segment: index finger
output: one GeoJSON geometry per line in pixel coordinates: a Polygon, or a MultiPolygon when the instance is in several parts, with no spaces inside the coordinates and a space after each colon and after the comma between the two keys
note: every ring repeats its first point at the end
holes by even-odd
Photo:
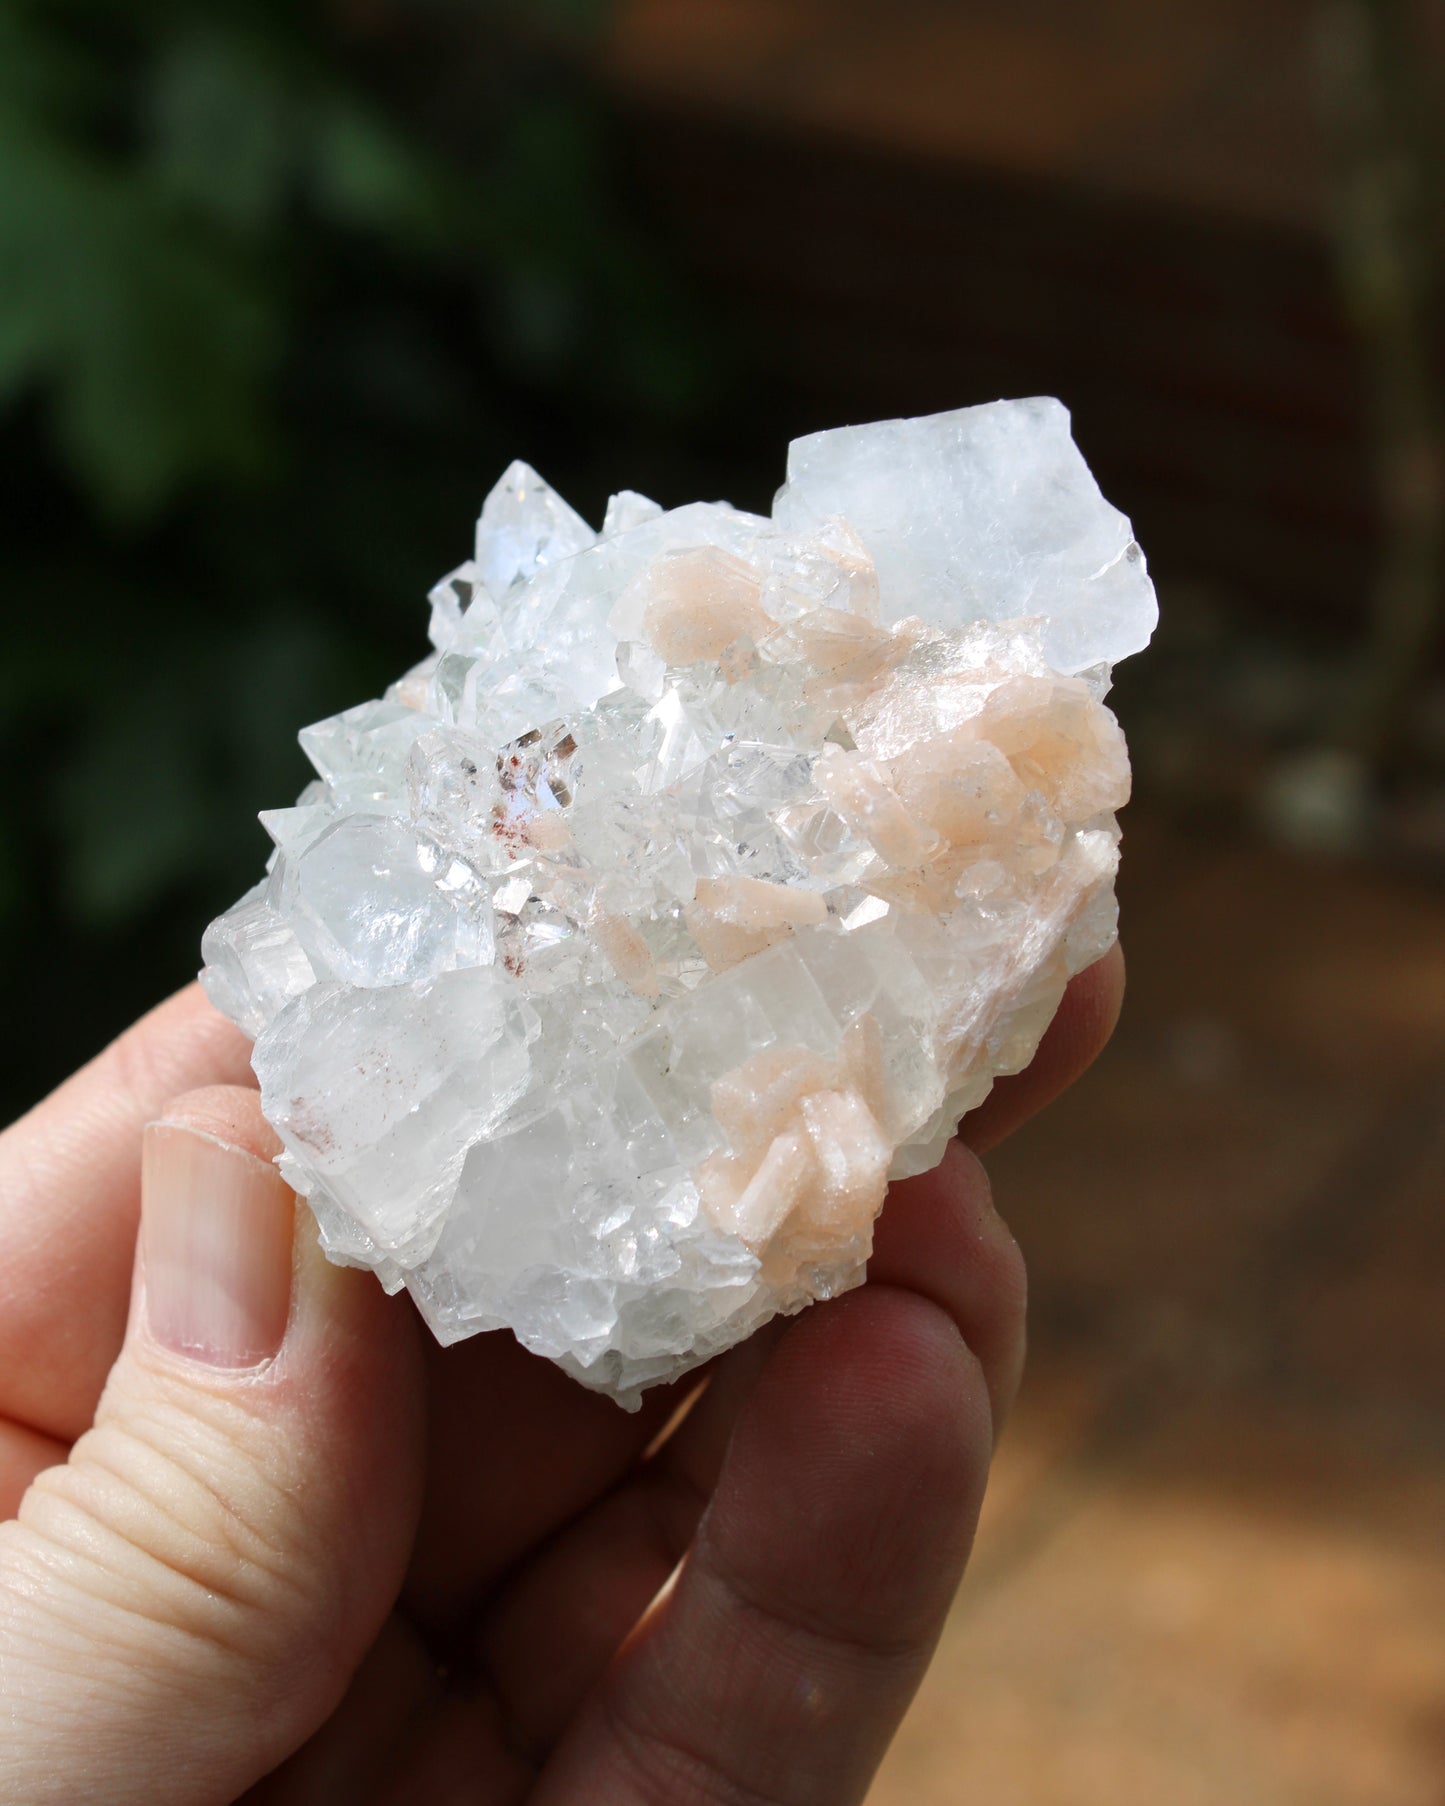
{"type": "Polygon", "coordinates": [[[1082,1076],[1108,1043],[1121,1011],[1125,984],[1124,957],[1117,941],[1099,961],[1073,977],[1031,1063],[1022,1071],[999,1080],[985,1102],[963,1120],[959,1128],[960,1138],[980,1155],[1001,1142],[1082,1076]]]}
{"type": "Polygon", "coordinates": [[[903,1288],[870,1285],[801,1318],[789,1329],[739,1415],[712,1501],[681,1569],[601,1679],[541,1775],[535,1806],[594,1799],[681,1799],[720,1806],[743,1799],[835,1806],[860,1801],[927,1665],[971,1546],[991,1448],[991,1415],[985,1375],[943,1307],[903,1288]]]}

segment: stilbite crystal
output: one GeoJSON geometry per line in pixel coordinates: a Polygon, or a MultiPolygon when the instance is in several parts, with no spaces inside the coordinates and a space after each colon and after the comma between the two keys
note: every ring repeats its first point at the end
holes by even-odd
{"type": "Polygon", "coordinates": [[[1157,613],[1130,524],[1099,495],[1057,401],[1029,400],[818,434],[795,443],[771,520],[708,503],[667,511],[631,491],[613,497],[599,536],[524,464],[512,464],[483,506],[473,556],[432,591],[432,654],[387,693],[301,734],[318,777],[294,806],[262,817],[277,847],[264,880],[206,932],[202,980],[212,1000],[256,1039],[254,1063],[288,1180],[311,1200],[328,1253],[407,1288],[441,1341],[509,1325],[526,1345],[624,1403],[736,1342],[769,1318],[859,1283],[887,1180],[936,1164],[960,1116],[1030,1058],[1070,975],[1103,954],[1115,933],[1116,810],[1129,794],[1128,754],[1105,697],[1111,663],[1147,644],[1157,613]]]}

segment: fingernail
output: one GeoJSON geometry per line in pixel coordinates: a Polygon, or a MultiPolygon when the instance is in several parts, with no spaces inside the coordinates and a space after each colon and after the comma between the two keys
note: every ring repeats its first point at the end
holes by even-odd
{"type": "Polygon", "coordinates": [[[149,1124],[143,1140],[141,1241],[146,1313],[151,1335],[167,1349],[216,1368],[248,1369],[274,1358],[284,1336],[290,1306],[294,1197],[274,1167],[256,1156],[176,1123],[149,1124]]]}

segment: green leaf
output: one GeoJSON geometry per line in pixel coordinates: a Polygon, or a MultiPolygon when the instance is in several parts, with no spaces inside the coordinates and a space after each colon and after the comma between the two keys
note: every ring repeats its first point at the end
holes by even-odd
{"type": "Polygon", "coordinates": [[[155,72],[150,101],[153,176],[162,192],[239,232],[254,234],[275,226],[283,208],[299,150],[298,104],[292,81],[279,62],[262,47],[219,31],[205,29],[185,35],[163,51],[155,72]]]}
{"type": "Polygon", "coordinates": [[[196,478],[215,473],[251,474],[264,465],[268,450],[265,383],[281,345],[276,300],[222,242],[185,226],[159,195],[53,137],[0,133],[0,391],[10,393],[37,377],[53,383],[55,429],[77,472],[113,515],[132,518],[152,513],[196,478]]]}
{"type": "Polygon", "coordinates": [[[314,120],[309,169],[312,196],[323,214],[343,226],[379,231],[419,246],[442,241],[451,212],[452,193],[447,177],[372,110],[339,91],[319,102],[314,120]]]}

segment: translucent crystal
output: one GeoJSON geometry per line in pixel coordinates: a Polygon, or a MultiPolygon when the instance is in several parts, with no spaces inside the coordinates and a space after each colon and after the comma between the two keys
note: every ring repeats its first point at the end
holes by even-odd
{"type": "Polygon", "coordinates": [[[1105,952],[1115,933],[1116,821],[1130,782],[1125,742],[1104,701],[1112,661],[1145,645],[1156,617],[1153,592],[1127,520],[1100,497],[1057,402],[1036,399],[821,434],[796,442],[772,519],[702,502],[668,512],[630,490],[614,496],[597,535],[526,464],[514,463],[484,502],[473,554],[431,590],[431,653],[386,694],[301,733],[318,777],[295,806],[262,816],[276,847],[266,877],[206,932],[204,986],[253,1037],[263,1107],[284,1142],[283,1170],[314,1208],[327,1252],[408,1290],[441,1341],[500,1327],[622,1403],[724,1350],[768,1319],[859,1283],[887,1181],[936,1164],[963,1113],[1031,1057],[1070,976],[1105,952]]]}
{"type": "Polygon", "coordinates": [[[478,579],[490,596],[500,601],[516,587],[526,584],[543,566],[557,562],[593,544],[597,537],[581,518],[525,462],[515,460],[486,499],[476,527],[474,564],[478,579]]]}
{"type": "Polygon", "coordinates": [[[1071,437],[1069,412],[1054,398],[990,404],[931,417],[822,432],[793,443],[774,519],[803,533],[842,515],[876,564],[885,622],[914,613],[945,628],[1039,617],[1045,622],[1044,651],[1054,669],[1067,675],[1144,649],[1158,617],[1153,591],[1128,520],[1105,501],[1071,437]]]}

